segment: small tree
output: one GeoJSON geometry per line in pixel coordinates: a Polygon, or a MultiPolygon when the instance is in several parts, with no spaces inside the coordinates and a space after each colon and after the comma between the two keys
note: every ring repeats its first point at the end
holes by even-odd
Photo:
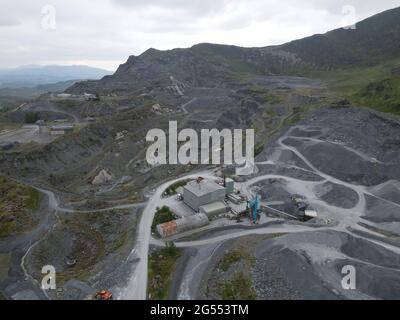
{"type": "Polygon", "coordinates": [[[39,120],[39,118],[38,113],[34,112],[29,112],[25,114],[25,123],[30,123],[28,124],[34,123],[39,120]]]}
{"type": "Polygon", "coordinates": [[[176,256],[178,252],[177,248],[174,242],[170,241],[166,241],[168,242],[165,242],[166,247],[166,251],[169,256],[176,256]]]}

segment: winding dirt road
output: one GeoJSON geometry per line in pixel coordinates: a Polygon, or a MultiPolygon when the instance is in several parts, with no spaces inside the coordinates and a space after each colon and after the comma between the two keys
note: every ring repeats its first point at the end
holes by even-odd
{"type": "MultiPolygon", "coordinates": [[[[368,192],[365,186],[347,183],[318,170],[308,159],[295,148],[284,144],[286,138],[303,139],[298,137],[290,135],[293,129],[298,128],[296,125],[278,140],[278,144],[281,150],[290,150],[300,158],[311,170],[305,169],[321,177],[321,181],[306,181],[282,175],[263,175],[238,184],[240,190],[248,190],[257,183],[269,179],[283,179],[287,184],[287,188],[294,193],[303,195],[313,204],[323,208],[337,217],[339,224],[320,228],[297,225],[285,225],[278,227],[269,227],[246,230],[200,240],[176,242],[176,247],[193,247],[213,244],[248,235],[261,235],[277,233],[311,232],[317,230],[335,230],[350,233],[354,236],[373,242],[399,254],[400,249],[387,243],[356,235],[349,231],[349,227],[377,236],[376,233],[359,225],[358,222],[365,221],[360,217],[365,213],[366,205],[365,195],[370,195],[400,207],[400,205],[376,196],[368,192]],[[356,192],[358,196],[358,203],[352,209],[345,209],[330,205],[317,198],[313,190],[314,186],[326,183],[327,181],[350,189],[356,192]]],[[[180,180],[195,178],[200,174],[193,174],[161,184],[155,191],[144,210],[138,230],[137,243],[132,253],[139,261],[127,285],[118,295],[119,299],[128,299],[142,300],[146,299],[148,272],[147,268],[149,244],[163,246],[164,242],[151,237],[151,225],[157,207],[162,206],[163,202],[162,194],[168,186],[180,180]]],[[[343,146],[348,150],[358,155],[364,160],[376,162],[376,160],[349,147],[343,146]]],[[[313,143],[326,143],[327,141],[312,138],[313,143]]],[[[215,178],[209,173],[200,173],[203,177],[215,178]]],[[[306,127],[300,128],[307,131],[306,127]]]]}

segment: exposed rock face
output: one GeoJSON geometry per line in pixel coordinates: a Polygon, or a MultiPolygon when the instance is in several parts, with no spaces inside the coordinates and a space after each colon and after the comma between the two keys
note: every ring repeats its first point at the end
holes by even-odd
{"type": "Polygon", "coordinates": [[[102,169],[97,176],[93,179],[92,184],[95,185],[99,185],[108,183],[112,181],[113,180],[113,176],[104,169],[102,169]]]}
{"type": "Polygon", "coordinates": [[[221,74],[216,66],[210,64],[207,60],[187,49],[176,49],[168,51],[159,51],[154,49],[150,49],[139,56],[130,56],[125,64],[120,65],[114,75],[105,77],[98,81],[87,81],[78,83],[69,88],[66,92],[80,94],[85,91],[92,92],[97,92],[101,94],[115,94],[119,95],[145,87],[153,88],[158,87],[177,87],[177,83],[179,83],[177,94],[182,94],[182,87],[187,85],[192,86],[214,86],[221,82],[221,74]]]}

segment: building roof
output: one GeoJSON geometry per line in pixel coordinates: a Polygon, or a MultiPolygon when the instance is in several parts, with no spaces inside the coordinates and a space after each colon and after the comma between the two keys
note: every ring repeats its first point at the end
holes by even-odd
{"type": "Polygon", "coordinates": [[[227,206],[221,201],[216,201],[218,202],[209,203],[211,204],[204,205],[199,208],[201,208],[207,213],[208,211],[208,213],[216,211],[225,210],[227,209],[227,206]]]}
{"type": "Polygon", "coordinates": [[[188,224],[195,227],[206,222],[209,222],[209,220],[207,216],[205,214],[201,213],[196,213],[198,214],[190,215],[175,220],[176,225],[179,226],[186,225],[188,224]]]}
{"type": "Polygon", "coordinates": [[[198,183],[197,181],[191,181],[183,188],[186,190],[196,195],[197,196],[202,196],[213,192],[218,190],[225,189],[224,187],[212,181],[204,180],[202,180],[202,181],[198,183]]]}
{"type": "Polygon", "coordinates": [[[55,126],[51,126],[51,130],[73,130],[74,128],[74,126],[72,125],[53,125],[55,126]]]}
{"type": "Polygon", "coordinates": [[[305,216],[313,218],[316,218],[318,216],[316,211],[314,210],[305,210],[305,216]]]}
{"type": "Polygon", "coordinates": [[[157,230],[161,236],[166,237],[174,235],[180,232],[183,232],[188,230],[202,227],[208,224],[209,222],[208,216],[202,213],[198,214],[191,215],[182,218],[157,225],[157,230]]]}
{"type": "Polygon", "coordinates": [[[177,233],[177,225],[175,220],[173,220],[162,224],[159,224],[157,227],[158,232],[163,236],[169,236],[177,233]]]}

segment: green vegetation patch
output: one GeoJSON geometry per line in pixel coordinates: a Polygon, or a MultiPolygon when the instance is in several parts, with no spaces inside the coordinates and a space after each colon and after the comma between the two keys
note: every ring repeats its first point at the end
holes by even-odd
{"type": "Polygon", "coordinates": [[[274,104],[278,104],[283,102],[284,100],[279,96],[271,94],[266,94],[262,96],[265,103],[274,104]]]}
{"type": "Polygon", "coordinates": [[[294,125],[301,121],[302,119],[303,121],[304,116],[300,114],[296,114],[294,115],[288,120],[288,124],[290,125],[294,125]]]}
{"type": "Polygon", "coordinates": [[[304,119],[304,113],[306,112],[306,108],[301,107],[299,108],[294,108],[293,110],[293,114],[284,121],[284,125],[287,126],[291,126],[296,124],[302,120],[304,119]]]}
{"type": "Polygon", "coordinates": [[[27,190],[27,195],[26,204],[27,208],[33,211],[37,210],[39,208],[41,196],[40,192],[34,188],[28,187],[27,190]]]}
{"type": "Polygon", "coordinates": [[[269,89],[267,89],[261,86],[259,86],[255,85],[251,87],[247,89],[246,88],[246,93],[262,103],[274,104],[278,104],[283,102],[284,101],[283,97],[280,96],[275,93],[276,92],[272,93],[269,89]]]}
{"type": "Polygon", "coordinates": [[[174,215],[168,206],[164,206],[161,208],[157,208],[156,211],[151,228],[152,232],[156,232],[156,226],[159,224],[165,223],[175,219],[175,217],[174,215]]]}
{"type": "Polygon", "coordinates": [[[400,76],[393,76],[393,77],[380,81],[370,83],[364,88],[354,95],[354,100],[358,102],[358,104],[378,109],[380,111],[392,113],[396,114],[400,114],[400,76]]]}
{"type": "Polygon", "coordinates": [[[25,118],[24,122],[28,124],[32,124],[39,120],[39,113],[35,112],[29,112],[25,114],[25,118]]]}
{"type": "Polygon", "coordinates": [[[254,148],[254,155],[255,157],[262,153],[262,152],[264,149],[264,143],[260,142],[256,144],[254,148]]]}
{"type": "Polygon", "coordinates": [[[352,104],[360,106],[367,106],[375,109],[379,111],[396,114],[400,114],[400,76],[392,71],[400,66],[400,59],[394,59],[383,63],[369,67],[361,67],[344,69],[340,69],[328,71],[317,71],[307,75],[308,76],[322,80],[328,84],[328,88],[336,95],[349,100],[352,104]]]}
{"type": "Polygon", "coordinates": [[[400,63],[400,59],[395,59],[385,63],[369,67],[360,67],[344,69],[339,69],[327,71],[316,71],[307,75],[311,77],[322,80],[328,84],[329,89],[338,94],[342,94],[345,96],[349,96],[361,90],[372,82],[381,81],[390,77],[391,77],[393,68],[397,67],[400,63]]]}
{"type": "Polygon", "coordinates": [[[255,300],[257,297],[256,293],[252,285],[252,281],[243,274],[243,272],[239,272],[238,274],[234,276],[232,280],[226,282],[220,285],[219,293],[223,300],[255,300]]]}
{"type": "Polygon", "coordinates": [[[267,118],[270,118],[278,116],[277,112],[272,110],[266,110],[265,112],[264,110],[263,117],[267,118]]]}
{"type": "Polygon", "coordinates": [[[24,233],[32,229],[38,222],[38,220],[34,213],[38,210],[41,198],[40,192],[33,188],[15,182],[4,177],[0,177],[0,237],[4,237],[24,233]]]}
{"type": "Polygon", "coordinates": [[[218,264],[218,268],[225,272],[226,271],[234,264],[240,261],[244,262],[245,263],[250,267],[254,264],[254,257],[242,248],[235,250],[225,254],[218,264]]]}
{"type": "Polygon", "coordinates": [[[227,271],[232,264],[241,260],[242,258],[242,253],[238,251],[234,251],[225,255],[219,263],[219,267],[224,271],[227,271]]]}
{"type": "Polygon", "coordinates": [[[149,265],[148,290],[149,298],[155,300],[164,300],[168,299],[168,296],[173,274],[177,264],[177,261],[181,255],[181,251],[171,242],[167,242],[166,247],[160,250],[153,251],[149,256],[149,265]]]}

